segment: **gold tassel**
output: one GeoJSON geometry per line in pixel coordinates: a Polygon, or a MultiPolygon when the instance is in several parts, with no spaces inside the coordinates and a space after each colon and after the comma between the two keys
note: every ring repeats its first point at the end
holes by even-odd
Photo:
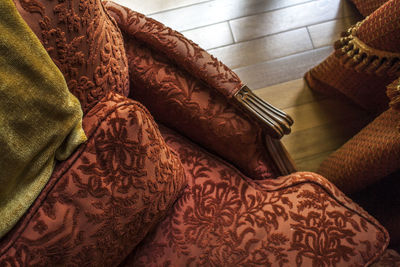
{"type": "Polygon", "coordinates": [[[400,76],[400,54],[380,50],[370,47],[357,38],[356,35],[358,29],[361,23],[357,23],[356,25],[350,28],[345,32],[342,33],[342,37],[334,43],[335,55],[343,66],[347,68],[352,68],[359,72],[363,72],[379,76],[400,76]]]}
{"type": "Polygon", "coordinates": [[[387,86],[387,96],[389,97],[390,101],[390,105],[392,108],[400,111],[400,79],[399,79],[387,86]]]}

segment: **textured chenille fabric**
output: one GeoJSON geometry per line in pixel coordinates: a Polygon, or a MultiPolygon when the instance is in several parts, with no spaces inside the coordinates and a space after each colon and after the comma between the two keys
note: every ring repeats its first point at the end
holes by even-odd
{"type": "Polygon", "coordinates": [[[82,111],[78,100],[69,92],[62,74],[50,58],[40,42],[19,14],[12,0],[1,0],[0,5],[0,237],[4,236],[22,216],[39,194],[51,176],[56,160],[64,160],[68,158],[75,148],[87,139],[82,128],[82,111]]]}
{"type": "Polygon", "coordinates": [[[359,11],[363,16],[368,16],[382,5],[388,1],[389,0],[351,0],[359,11]]]}
{"type": "Polygon", "coordinates": [[[347,193],[355,193],[391,174],[398,170],[400,165],[400,135],[398,129],[400,122],[399,107],[400,97],[399,83],[400,71],[400,0],[390,0],[378,8],[361,22],[347,30],[335,44],[335,50],[329,57],[306,73],[305,78],[311,89],[329,95],[338,95],[346,97],[365,109],[377,114],[374,120],[340,148],[329,156],[321,165],[317,172],[330,180],[342,190],[347,193]]]}

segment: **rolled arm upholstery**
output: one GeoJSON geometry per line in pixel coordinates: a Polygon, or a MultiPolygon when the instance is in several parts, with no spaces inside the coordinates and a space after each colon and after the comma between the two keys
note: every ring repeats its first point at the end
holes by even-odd
{"type": "Polygon", "coordinates": [[[262,127],[265,127],[268,133],[275,138],[280,138],[284,135],[290,133],[290,126],[294,123],[288,115],[266,103],[253,94],[249,88],[243,84],[239,77],[229,68],[213,56],[185,37],[181,34],[165,26],[159,22],[115,3],[106,1],[104,4],[106,8],[117,22],[122,32],[148,45],[153,49],[161,52],[172,62],[180,66],[192,75],[201,80],[220,93],[231,103],[237,107],[244,110],[257,120],[261,122],[262,127]]]}
{"type": "MultiPolygon", "coordinates": [[[[275,170],[264,166],[272,166],[270,156],[264,143],[272,143],[282,149],[280,143],[270,138],[277,139],[290,132],[290,127],[293,122],[290,117],[266,103],[253,94],[241,81],[235,73],[215,58],[179,33],[150,18],[121,6],[112,2],[104,2],[105,7],[123,33],[126,52],[128,57],[131,88],[130,97],[140,101],[147,106],[157,120],[177,130],[198,143],[216,152],[221,156],[236,165],[249,176],[258,179],[270,177],[279,174],[284,174],[279,170],[275,170]]],[[[295,168],[287,167],[285,172],[292,172],[295,168]]]]}

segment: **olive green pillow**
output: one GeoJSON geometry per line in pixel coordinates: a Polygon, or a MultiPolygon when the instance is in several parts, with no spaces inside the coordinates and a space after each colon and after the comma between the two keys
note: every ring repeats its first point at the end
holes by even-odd
{"type": "Polygon", "coordinates": [[[69,157],[78,145],[87,140],[82,128],[82,112],[79,102],[69,91],[63,76],[55,65],[38,39],[20,16],[12,0],[0,0],[0,7],[0,238],[8,232],[35,200],[50,177],[54,168],[55,160],[63,160],[69,157]]]}

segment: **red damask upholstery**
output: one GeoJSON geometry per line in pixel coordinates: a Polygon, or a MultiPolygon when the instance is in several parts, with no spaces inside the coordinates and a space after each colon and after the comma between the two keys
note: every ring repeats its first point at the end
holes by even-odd
{"type": "Polygon", "coordinates": [[[129,83],[128,66],[121,33],[114,20],[110,18],[99,0],[91,1],[79,1],[71,0],[61,1],[39,0],[14,0],[20,14],[40,40],[54,62],[64,75],[69,89],[80,101],[84,114],[110,91],[128,96],[129,90],[129,83]]]}
{"type": "Polygon", "coordinates": [[[130,96],[144,104],[157,120],[171,127],[200,144],[212,150],[222,157],[231,162],[252,179],[262,179],[276,177],[278,173],[270,159],[264,145],[264,134],[261,127],[250,117],[228,102],[232,96],[243,85],[238,77],[222,63],[179,33],[143,15],[111,2],[106,2],[105,7],[115,19],[123,32],[129,65],[129,72],[131,84],[130,96]]]}
{"type": "Polygon", "coordinates": [[[150,114],[141,104],[114,93],[109,93],[106,101],[99,101],[83,118],[83,127],[89,140],[83,145],[66,161],[59,163],[45,188],[25,215],[0,243],[0,266],[117,266],[159,221],[165,216],[174,202],[181,194],[186,182],[185,176],[180,161],[164,142],[150,114]]]}
{"type": "Polygon", "coordinates": [[[346,266],[363,266],[374,261],[380,254],[384,246],[386,233],[379,223],[349,199],[334,186],[319,175],[312,173],[295,173],[288,176],[260,181],[247,178],[237,170],[220,159],[208,153],[169,129],[161,127],[160,130],[168,145],[178,153],[184,167],[189,186],[175,205],[171,214],[157,227],[156,231],[147,237],[121,266],[346,266]]]}
{"type": "Polygon", "coordinates": [[[53,0],[16,0],[17,7],[66,77],[70,89],[80,100],[85,113],[83,124],[88,140],[67,161],[58,164],[48,184],[26,214],[6,237],[0,240],[0,266],[116,266],[126,258],[124,264],[180,266],[190,263],[206,266],[258,265],[315,266],[363,266],[376,260],[384,251],[389,241],[386,230],[374,219],[321,176],[310,173],[296,173],[281,178],[266,153],[262,126],[235,105],[232,97],[242,84],[235,74],[192,42],[161,24],[144,16],[111,3],[106,4],[119,24],[110,17],[99,1],[53,0]],[[159,125],[161,132],[146,108],[134,100],[127,99],[127,95],[143,102],[163,125],[159,125]],[[118,28],[118,24],[125,33],[124,42],[118,28]],[[187,136],[199,145],[193,144],[181,135],[187,136]],[[182,191],[187,181],[189,185],[182,191]]]}

